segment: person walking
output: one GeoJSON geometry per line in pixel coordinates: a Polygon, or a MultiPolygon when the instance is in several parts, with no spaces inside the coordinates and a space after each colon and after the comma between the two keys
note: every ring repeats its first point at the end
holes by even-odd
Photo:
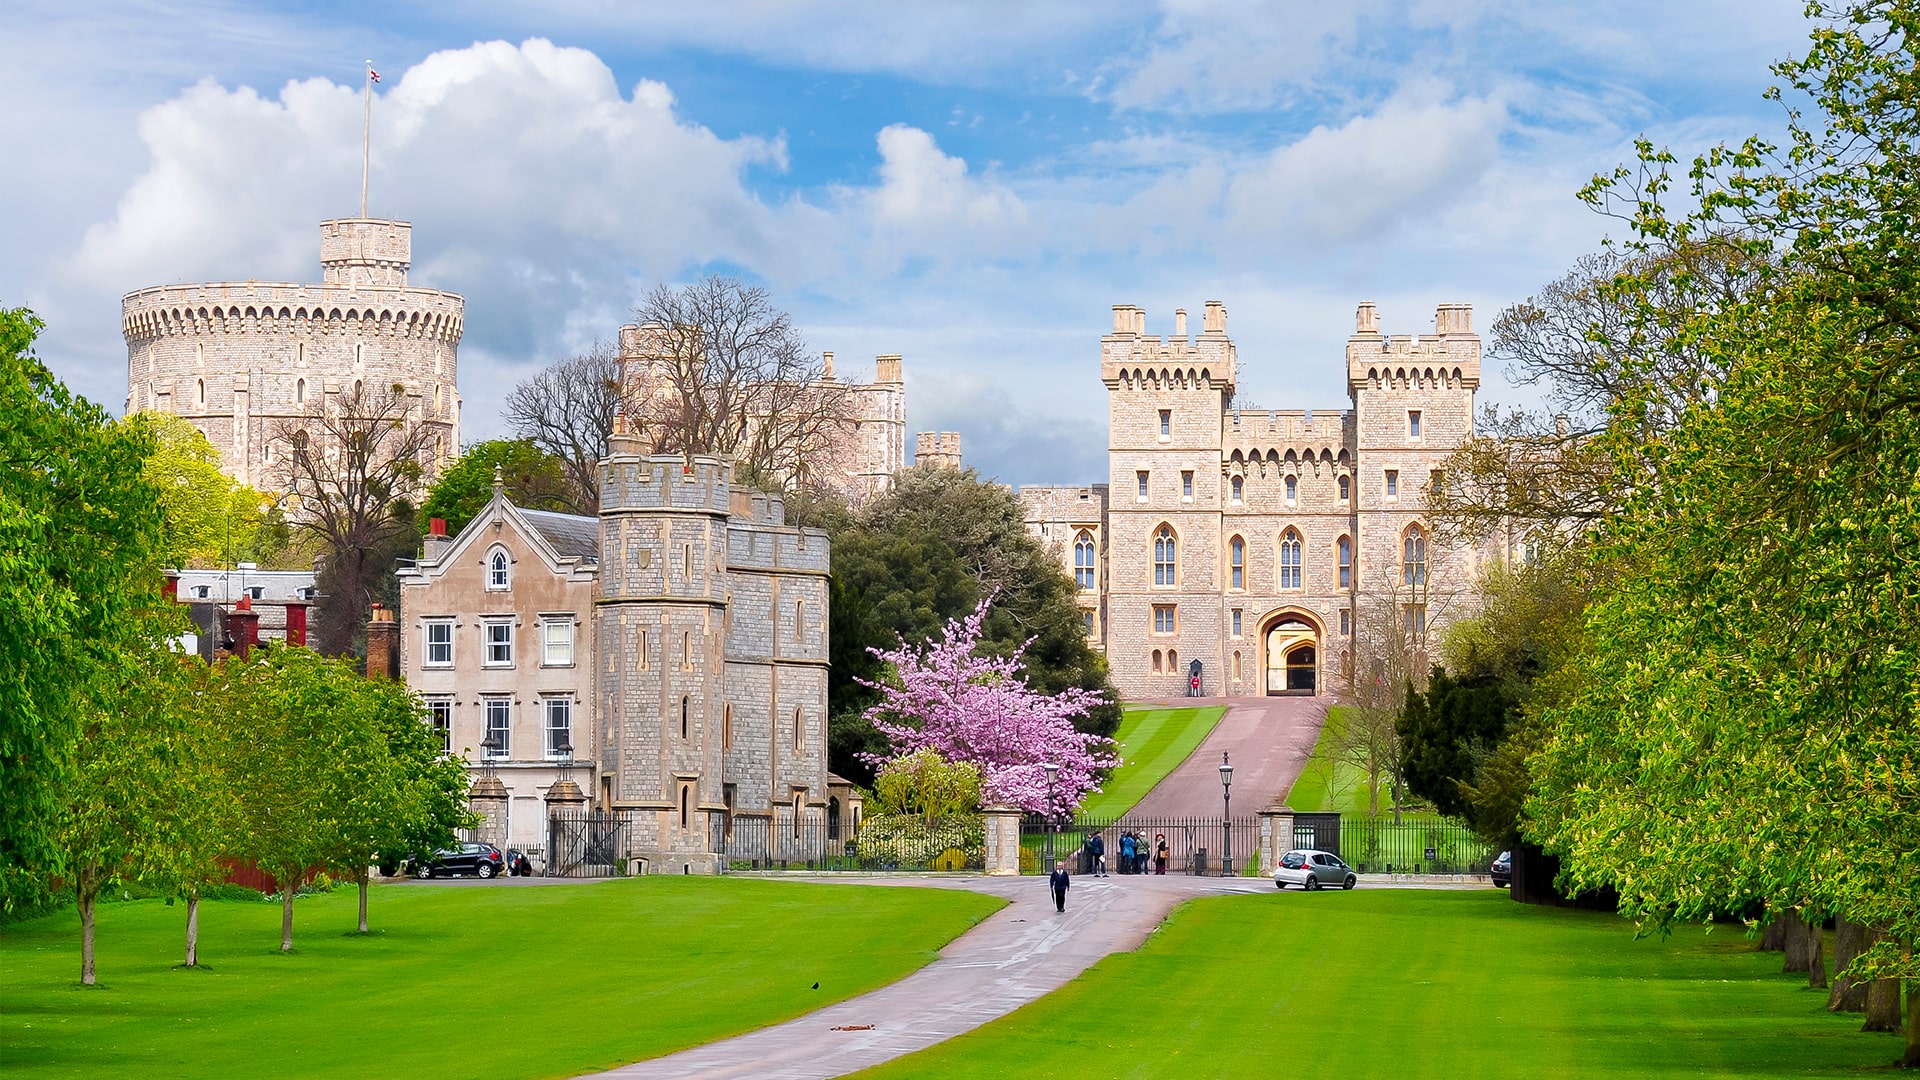
{"type": "Polygon", "coordinates": [[[1154,856],[1155,874],[1160,875],[1165,875],[1168,869],[1169,857],[1169,849],[1164,834],[1157,834],[1155,843],[1154,856]]]}
{"type": "Polygon", "coordinates": [[[1065,897],[1070,884],[1070,880],[1065,861],[1057,861],[1049,879],[1050,889],[1058,912],[1064,912],[1065,897]]]}
{"type": "Polygon", "coordinates": [[[1102,834],[1096,832],[1089,837],[1087,845],[1092,857],[1090,872],[1099,877],[1107,876],[1105,861],[1105,844],[1102,834]]]}

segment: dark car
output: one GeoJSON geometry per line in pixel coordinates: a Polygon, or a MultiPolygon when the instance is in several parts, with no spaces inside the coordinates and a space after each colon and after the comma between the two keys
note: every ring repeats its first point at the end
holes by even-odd
{"type": "Polygon", "coordinates": [[[449,876],[471,874],[484,879],[503,874],[507,867],[504,854],[492,844],[467,842],[436,852],[432,859],[418,863],[415,868],[415,876],[424,879],[445,875],[449,876]]]}
{"type": "Polygon", "coordinates": [[[1490,866],[1489,871],[1492,882],[1496,887],[1508,887],[1511,883],[1511,851],[1502,851],[1493,861],[1490,866]]]}

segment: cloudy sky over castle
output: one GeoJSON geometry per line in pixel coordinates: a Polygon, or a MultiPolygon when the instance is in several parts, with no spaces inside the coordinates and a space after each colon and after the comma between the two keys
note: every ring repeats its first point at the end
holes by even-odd
{"type": "MultiPolygon", "coordinates": [[[[50,323],[39,352],[71,386],[119,411],[127,387],[118,297],[140,286],[192,280],[317,280],[319,221],[358,210],[363,57],[383,75],[374,111],[371,213],[414,221],[414,284],[461,291],[468,301],[461,379],[468,439],[497,435],[504,392],[544,361],[612,335],[645,285],[713,270],[760,279],[849,374],[879,351],[906,354],[911,430],[961,430],[970,462],[1012,483],[1103,480],[1107,437],[1097,347],[1115,302],[1146,306],[1150,333],[1170,333],[1173,309],[1224,299],[1241,356],[1243,397],[1264,407],[1342,407],[1342,350],[1358,300],[1377,300],[1387,332],[1430,331],[1437,301],[1471,301],[1478,329],[1619,229],[1574,201],[1583,181],[1629,158],[1636,134],[1685,151],[1782,127],[1766,64],[1805,42],[1800,0],[1344,2],[899,5],[894,3],[270,3],[11,0],[0,16],[0,133],[12,164],[0,176],[0,305],[30,304],[50,323]]],[[[1481,401],[1524,398],[1490,369],[1481,401]]]]}

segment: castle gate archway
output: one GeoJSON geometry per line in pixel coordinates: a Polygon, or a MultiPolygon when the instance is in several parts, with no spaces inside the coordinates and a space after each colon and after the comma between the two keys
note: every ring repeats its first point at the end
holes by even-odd
{"type": "Polygon", "coordinates": [[[1266,693],[1270,696],[1289,694],[1315,695],[1318,691],[1320,629],[1302,615],[1294,613],[1280,613],[1268,623],[1264,633],[1266,684],[1266,693]]]}

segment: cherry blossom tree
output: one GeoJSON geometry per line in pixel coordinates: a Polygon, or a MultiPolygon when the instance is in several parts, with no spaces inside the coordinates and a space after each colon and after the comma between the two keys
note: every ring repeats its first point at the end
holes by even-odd
{"type": "Polygon", "coordinates": [[[1026,645],[1001,658],[977,652],[991,596],[964,619],[948,620],[939,637],[916,646],[903,642],[894,650],[871,650],[893,675],[884,681],[865,683],[883,696],[866,717],[889,742],[889,754],[867,756],[876,766],[930,748],[949,761],[974,764],[981,772],[981,796],[984,802],[1010,804],[1035,813],[1064,814],[1076,810],[1088,794],[1097,790],[1101,772],[1120,764],[1110,739],[1077,731],[1072,720],[1107,701],[1101,693],[1071,687],[1050,696],[1028,686],[1022,660],[1026,645]],[[1049,801],[1048,762],[1058,766],[1049,801]]]}

